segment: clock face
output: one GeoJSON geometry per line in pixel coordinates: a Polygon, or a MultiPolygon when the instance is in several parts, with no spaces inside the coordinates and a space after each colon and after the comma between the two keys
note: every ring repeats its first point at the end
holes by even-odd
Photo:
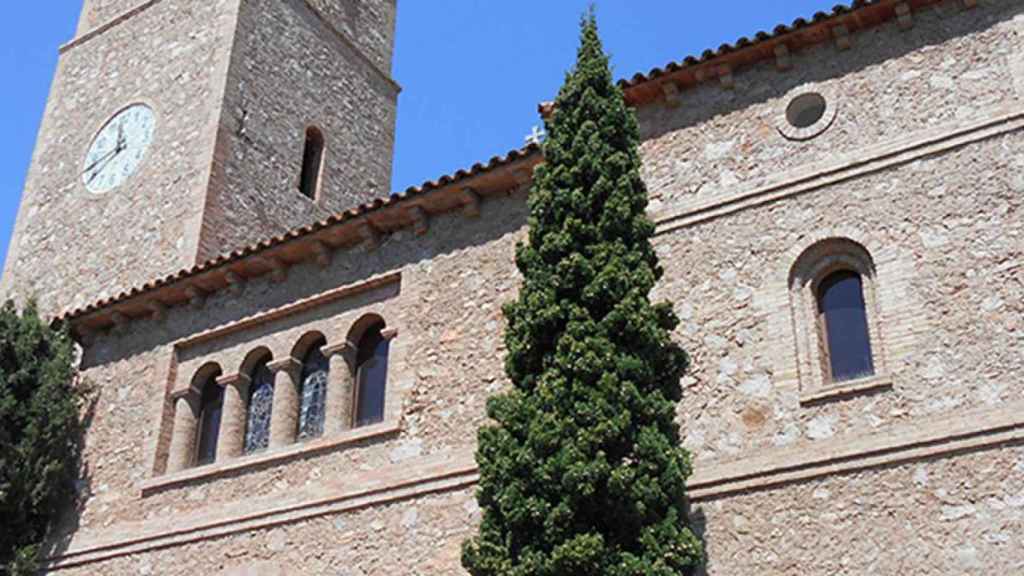
{"type": "Polygon", "coordinates": [[[110,119],[97,135],[90,147],[85,160],[82,176],[84,184],[89,191],[96,194],[104,193],[118,186],[128,178],[138,169],[153,138],[155,127],[155,117],[152,109],[145,105],[137,104],[123,110],[110,119]]]}

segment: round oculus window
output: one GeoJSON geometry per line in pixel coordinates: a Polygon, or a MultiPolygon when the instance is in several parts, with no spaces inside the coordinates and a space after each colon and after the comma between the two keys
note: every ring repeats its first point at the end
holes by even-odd
{"type": "Polygon", "coordinates": [[[807,93],[796,97],[791,102],[787,108],[786,113],[786,120],[793,127],[799,129],[804,129],[812,127],[820,121],[826,114],[828,107],[827,101],[820,93],[807,93]]]}

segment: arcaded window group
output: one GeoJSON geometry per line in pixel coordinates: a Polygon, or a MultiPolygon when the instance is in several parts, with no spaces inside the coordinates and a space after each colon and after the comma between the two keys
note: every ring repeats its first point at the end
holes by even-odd
{"type": "Polygon", "coordinates": [[[307,334],[296,343],[292,356],[275,360],[267,348],[259,347],[250,352],[236,374],[225,375],[218,363],[205,364],[195,375],[188,392],[177,399],[168,471],[172,472],[313,439],[351,429],[380,423],[384,420],[390,338],[395,334],[378,315],[370,315],[357,322],[351,333],[356,339],[332,346],[321,333],[307,334]]]}

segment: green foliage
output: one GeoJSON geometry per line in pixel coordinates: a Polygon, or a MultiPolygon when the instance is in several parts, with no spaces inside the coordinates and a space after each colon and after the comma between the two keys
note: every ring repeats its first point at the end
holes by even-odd
{"type": "Polygon", "coordinates": [[[484,514],[479,534],[463,546],[463,565],[475,576],[673,576],[690,572],[704,559],[701,544],[688,525],[685,483],[691,472],[690,456],[682,447],[674,410],[682,395],[680,380],[688,365],[686,353],[669,338],[678,321],[668,304],[652,305],[648,295],[663,273],[651,244],[654,227],[645,214],[648,193],[641,178],[637,123],[612,77],[593,15],[584,20],[577,63],[560,91],[544,145],[545,163],[537,169],[530,198],[529,243],[518,246],[516,261],[525,282],[517,300],[504,308],[508,318],[506,371],[515,387],[488,402],[488,415],[497,423],[480,430],[477,458],[482,476],[477,496],[484,514]]]}
{"type": "Polygon", "coordinates": [[[20,315],[11,302],[0,308],[0,520],[0,571],[19,576],[36,573],[40,548],[47,532],[62,510],[73,498],[79,453],[81,393],[75,388],[74,347],[66,331],[54,329],[44,323],[32,304],[20,315]]]}

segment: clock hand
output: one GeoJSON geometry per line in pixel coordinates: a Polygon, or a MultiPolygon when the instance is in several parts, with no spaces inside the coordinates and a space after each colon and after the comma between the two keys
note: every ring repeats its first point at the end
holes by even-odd
{"type": "Polygon", "coordinates": [[[105,156],[105,160],[101,166],[97,167],[93,174],[89,178],[88,182],[91,183],[102,171],[106,166],[116,158],[120,151],[115,149],[115,150],[105,156]]]}
{"type": "Polygon", "coordinates": [[[83,170],[83,173],[89,172],[98,165],[112,156],[117,154],[120,151],[116,148],[108,152],[103,155],[92,163],[83,170]]]}

